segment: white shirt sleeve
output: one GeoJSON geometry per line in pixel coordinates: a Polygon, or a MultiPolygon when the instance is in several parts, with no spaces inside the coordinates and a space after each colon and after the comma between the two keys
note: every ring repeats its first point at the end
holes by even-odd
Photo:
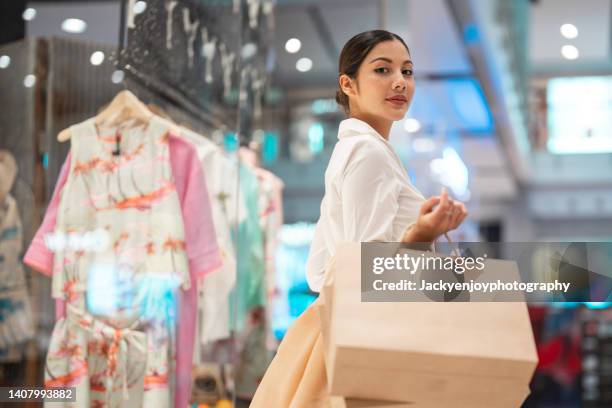
{"type": "Polygon", "coordinates": [[[388,162],[389,158],[381,148],[372,142],[364,142],[357,145],[344,171],[339,187],[342,209],[342,218],[345,240],[356,242],[381,241],[393,241],[393,221],[398,210],[399,202],[400,186],[388,162]]]}

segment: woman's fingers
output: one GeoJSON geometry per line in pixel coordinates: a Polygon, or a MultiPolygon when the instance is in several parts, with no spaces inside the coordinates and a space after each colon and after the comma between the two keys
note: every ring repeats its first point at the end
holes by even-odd
{"type": "Polygon", "coordinates": [[[457,228],[464,221],[467,216],[467,210],[464,204],[449,197],[447,189],[443,187],[440,196],[431,197],[423,203],[420,209],[420,214],[432,230],[433,234],[440,234],[457,228]]]}
{"type": "Polygon", "coordinates": [[[425,214],[430,213],[435,205],[439,204],[440,200],[440,197],[436,196],[432,197],[431,197],[424,202],[421,206],[420,211],[421,214],[425,214]]]}
{"type": "Polygon", "coordinates": [[[459,224],[460,224],[464,221],[468,214],[468,212],[464,204],[462,204],[462,212],[461,216],[459,220],[459,224]]]}
{"type": "Polygon", "coordinates": [[[467,215],[467,211],[464,204],[460,202],[455,202],[454,206],[454,210],[452,224],[451,229],[456,229],[461,223],[465,218],[467,215]]]}
{"type": "Polygon", "coordinates": [[[448,195],[448,191],[446,187],[442,187],[440,197],[440,206],[442,207],[446,207],[448,204],[449,199],[448,195]]]}

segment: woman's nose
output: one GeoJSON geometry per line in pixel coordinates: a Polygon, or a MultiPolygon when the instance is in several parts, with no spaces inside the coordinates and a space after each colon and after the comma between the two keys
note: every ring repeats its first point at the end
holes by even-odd
{"type": "Polygon", "coordinates": [[[407,82],[403,75],[402,75],[400,71],[399,75],[394,75],[393,89],[397,91],[401,91],[405,90],[407,86],[407,82]]]}
{"type": "Polygon", "coordinates": [[[396,80],[393,85],[393,89],[397,91],[402,91],[406,89],[406,82],[403,78],[400,80],[396,80]]]}

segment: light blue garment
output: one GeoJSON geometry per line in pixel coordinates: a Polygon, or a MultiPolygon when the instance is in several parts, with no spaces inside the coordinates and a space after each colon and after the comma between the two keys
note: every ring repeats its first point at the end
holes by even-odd
{"type": "Polygon", "coordinates": [[[236,248],[237,260],[237,276],[236,285],[230,296],[230,305],[231,327],[238,332],[243,330],[249,312],[257,306],[265,306],[266,295],[265,288],[265,270],[263,232],[259,223],[259,195],[260,189],[258,180],[255,174],[241,163],[240,168],[240,199],[244,201],[247,213],[245,218],[233,232],[232,237],[236,248]]]}

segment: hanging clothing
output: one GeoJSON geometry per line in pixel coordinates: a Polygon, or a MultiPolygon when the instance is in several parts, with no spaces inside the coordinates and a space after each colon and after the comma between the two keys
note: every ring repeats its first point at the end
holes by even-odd
{"type": "Polygon", "coordinates": [[[253,169],[260,184],[260,197],[259,201],[260,215],[260,228],[262,229],[264,241],[264,263],[266,287],[266,301],[267,305],[266,310],[265,328],[266,336],[266,347],[271,350],[276,349],[277,343],[272,329],[273,313],[276,302],[279,292],[277,285],[276,268],[276,254],[278,247],[279,234],[283,224],[283,215],[282,192],[284,188],[284,184],[281,179],[269,171],[258,167],[253,169]]]}
{"type": "Polygon", "coordinates": [[[246,210],[243,202],[237,199],[238,187],[238,167],[226,157],[222,149],[206,138],[186,128],[181,128],[181,136],[195,147],[205,174],[218,242],[222,253],[223,265],[204,279],[199,291],[199,328],[198,333],[199,343],[194,356],[196,362],[200,362],[199,350],[201,346],[230,337],[230,311],[227,299],[236,282],[236,254],[230,231],[246,218],[246,210]]]}
{"type": "Polygon", "coordinates": [[[272,358],[272,351],[278,347],[272,328],[272,318],[276,294],[275,257],[279,232],[282,225],[282,190],[284,186],[279,178],[267,170],[255,166],[254,152],[240,148],[240,154],[243,164],[256,176],[259,188],[258,200],[259,216],[259,227],[262,231],[264,262],[264,280],[265,306],[250,311],[249,317],[240,335],[242,348],[238,365],[235,370],[235,381],[236,395],[242,398],[248,399],[252,398],[258,385],[262,379],[272,358]]]}
{"type": "Polygon", "coordinates": [[[236,232],[233,236],[239,259],[237,266],[237,285],[233,290],[229,300],[231,313],[232,327],[235,331],[240,332],[244,329],[249,313],[255,308],[266,304],[264,252],[263,234],[259,222],[259,201],[260,187],[256,175],[251,170],[241,163],[239,172],[240,182],[240,191],[246,206],[247,215],[245,220],[240,223],[236,232]]]}
{"type": "MultiPolygon", "coordinates": [[[[310,288],[318,292],[322,288],[325,269],[334,253],[335,245],[343,241],[400,241],[404,233],[416,220],[424,197],[409,182],[406,171],[392,147],[382,136],[366,123],[357,119],[351,118],[340,122],[338,140],[331,157],[325,175],[325,194],[321,206],[321,213],[316,229],[307,264],[307,277],[310,288]]],[[[251,403],[250,408],[277,407],[330,407],[324,360],[324,351],[319,314],[320,300],[316,299],[294,323],[286,334],[251,403]]]]}
{"type": "MultiPolygon", "coordinates": [[[[218,268],[222,262],[216,240],[207,192],[207,188],[195,150],[190,144],[174,135],[170,135],[169,144],[171,168],[180,202],[185,227],[186,249],[188,255],[190,279],[195,282],[218,268]]],[[[176,388],[174,406],[184,406],[188,404],[191,388],[191,365],[195,335],[195,320],[197,308],[197,288],[193,284],[189,289],[181,293],[179,308],[180,317],[178,321],[176,343],[182,345],[176,351],[176,388]]],[[[53,254],[45,245],[44,238],[55,229],[59,202],[71,165],[71,155],[69,154],[62,168],[51,200],[42,223],[35,236],[24,258],[24,262],[40,272],[52,276],[53,254]]],[[[56,317],[59,319],[66,316],[64,303],[60,298],[56,303],[56,317]]]]}
{"type": "Polygon", "coordinates": [[[94,118],[71,127],[71,143],[72,165],[60,202],[56,228],[56,235],[73,234],[82,236],[93,231],[103,231],[108,238],[96,248],[73,248],[69,238],[63,248],[56,248],[52,284],[52,297],[65,299],[67,316],[56,323],[48,350],[45,374],[45,387],[75,386],[77,403],[85,406],[98,404],[171,407],[172,359],[174,351],[174,325],[176,317],[176,289],[190,287],[183,225],[178,197],[170,169],[167,125],[153,117],[146,128],[135,127],[123,132],[120,156],[113,153],[115,139],[97,131],[94,118]]]}
{"type": "Polygon", "coordinates": [[[19,259],[22,249],[22,227],[16,200],[11,195],[7,194],[0,204],[0,362],[12,362],[20,360],[22,355],[21,351],[16,347],[34,336],[34,328],[31,308],[24,271],[19,259]]]}
{"type": "MultiPolygon", "coordinates": [[[[146,212],[146,200],[150,198],[154,199],[161,198],[163,202],[167,196],[172,194],[171,189],[168,184],[170,177],[169,166],[158,166],[151,170],[151,165],[148,170],[146,160],[141,160],[143,155],[152,160],[148,160],[152,162],[154,157],[158,161],[157,166],[161,160],[161,162],[168,162],[168,140],[167,133],[162,132],[158,134],[155,129],[159,130],[162,128],[167,129],[160,119],[154,118],[143,133],[141,129],[142,134],[138,135],[133,132],[128,132],[128,138],[125,138],[125,146],[122,146],[124,152],[128,152],[121,161],[122,167],[119,169],[123,177],[120,181],[122,186],[111,184],[109,188],[113,191],[114,194],[121,193],[121,190],[128,190],[131,188],[130,192],[123,194],[137,193],[133,195],[138,197],[138,200],[128,201],[116,201],[117,197],[115,196],[109,201],[114,202],[119,202],[122,208],[128,207],[132,205],[136,206],[138,211],[146,212]],[[155,179],[154,183],[166,183],[166,189],[153,189],[153,194],[147,194],[143,189],[143,185],[149,188],[153,182],[153,181],[143,183],[138,181],[138,179],[146,176],[149,178],[159,172],[161,172],[161,177],[155,179]],[[137,174],[136,178],[131,177],[126,180],[126,175],[132,176],[129,171],[134,169],[134,166],[139,166],[140,173],[135,171],[131,172],[135,175],[137,174]],[[136,143],[137,138],[141,143],[136,146],[132,143],[136,143]],[[157,140],[154,141],[148,140],[152,137],[157,140]],[[139,191],[133,191],[137,187],[139,191]],[[169,195],[164,196],[165,192],[169,195]]],[[[145,275],[145,279],[139,279],[143,284],[137,289],[140,289],[140,294],[152,294],[151,298],[154,299],[166,297],[167,301],[168,307],[160,307],[160,310],[171,310],[171,306],[173,302],[172,297],[167,295],[172,295],[171,287],[178,284],[182,284],[183,287],[189,287],[189,282],[188,277],[185,272],[186,270],[186,260],[183,253],[183,257],[182,267],[183,273],[173,275],[179,278],[168,280],[167,277],[160,274],[156,276],[152,275],[149,277],[145,275]]],[[[45,234],[43,232],[45,226],[52,225],[55,221],[55,215],[51,216],[48,211],[44,222],[28,252],[31,256],[32,266],[38,269],[45,270],[45,267],[49,262],[45,255],[44,244],[43,238],[45,234]],[[51,218],[53,222],[48,222],[51,218]]],[[[163,404],[169,404],[169,400],[162,395],[170,395],[168,384],[172,381],[168,376],[164,377],[162,370],[158,370],[158,373],[153,376],[148,376],[144,377],[147,381],[147,387],[153,389],[156,387],[161,391],[157,393],[158,397],[153,399],[163,404]]],[[[66,317],[61,319],[56,326],[56,330],[59,334],[54,334],[55,338],[62,336],[62,332],[70,332],[71,330],[74,332],[88,332],[73,327],[68,323],[75,321],[71,317],[74,313],[73,308],[67,307],[68,311],[65,312],[66,317]]],[[[170,236],[167,237],[163,244],[167,244],[164,249],[168,251],[173,250],[176,252],[170,255],[170,259],[174,256],[174,263],[176,264],[182,261],[175,259],[180,256],[181,249],[184,253],[184,243],[181,243],[181,240],[173,237],[175,239],[166,239],[170,236]]],[[[70,178],[72,178],[72,171],[75,167],[80,171],[85,170],[86,166],[82,165],[83,160],[74,157],[70,165],[71,171],[71,175],[64,188],[61,194],[63,200],[66,195],[66,190],[70,192],[70,187],[71,183],[70,178]]],[[[137,380],[129,384],[135,384],[135,388],[128,393],[130,396],[130,401],[134,403],[138,406],[138,389],[141,382],[137,380]],[[131,399],[132,394],[136,396],[136,400],[131,399]]],[[[166,366],[171,366],[175,363],[168,364],[168,358],[164,351],[162,346],[155,351],[161,351],[157,355],[160,360],[166,360],[164,361],[158,361],[159,365],[166,366]]],[[[166,218],[165,224],[167,222],[169,217],[175,217],[178,215],[180,222],[180,215],[178,205],[177,208],[170,211],[163,211],[167,214],[159,220],[163,222],[163,219],[166,218]]],[[[152,339],[161,340],[156,342],[155,344],[164,343],[164,332],[158,329],[154,332],[155,336],[147,336],[152,339]]],[[[116,364],[109,364],[106,370],[109,374],[112,370],[108,367],[113,367],[119,377],[115,376],[115,380],[110,381],[115,383],[117,379],[121,384],[121,375],[119,374],[121,370],[116,364]]],[[[100,161],[95,158],[84,163],[90,164],[94,164],[98,163],[107,164],[111,161],[105,160],[108,156],[104,157],[100,157],[100,161]]],[[[139,226],[141,236],[147,233],[146,222],[140,222],[138,226],[139,226]]],[[[148,242],[146,250],[151,250],[155,249],[156,243],[152,241],[150,246],[148,242]]],[[[159,230],[158,234],[164,232],[163,228],[159,228],[154,221],[153,227],[159,230]]],[[[130,333],[126,333],[126,339],[130,339],[134,340],[138,336],[127,335],[130,333]]],[[[148,399],[147,394],[152,395],[147,389],[142,398],[148,399]]],[[[171,325],[168,325],[166,332],[171,333],[172,329],[171,325]]],[[[129,331],[134,329],[130,326],[128,327],[124,327],[124,331],[129,331]]],[[[86,336],[82,334],[79,338],[82,340],[87,341],[86,336]]],[[[169,341],[167,343],[174,342],[170,335],[166,336],[169,341]]],[[[160,210],[159,205],[155,204],[150,206],[160,210]]],[[[59,220],[61,217],[62,210],[60,205],[60,216],[58,219],[58,226],[60,225],[59,220]]],[[[182,228],[182,222],[177,223],[173,223],[172,226],[180,225],[182,228]]],[[[145,269],[155,273],[155,270],[147,267],[145,269]]],[[[143,320],[147,320],[149,316],[140,316],[143,320]]],[[[182,381],[177,381],[177,391],[182,381]]],[[[169,375],[175,370],[166,370],[169,375]]],[[[181,349],[177,350],[177,361],[181,349]]],[[[103,399],[108,397],[108,393],[104,393],[103,399]]],[[[85,126],[87,122],[78,126],[82,130],[81,126],[85,126]]],[[[129,244],[129,238],[125,240],[125,244],[129,244]]],[[[56,281],[57,272],[53,277],[54,281],[56,281]]],[[[99,197],[96,193],[96,198],[103,197],[102,193],[99,197]]],[[[185,383],[189,388],[190,383],[185,381],[185,383]]],[[[91,391],[94,392],[98,392],[94,387],[91,391]]],[[[148,359],[151,353],[147,350],[148,359]]],[[[181,308],[181,318],[183,314],[183,308],[181,308]]],[[[72,151],[74,155],[75,150],[74,145],[72,151]]],[[[104,178],[98,175],[98,180],[104,178]]],[[[168,320],[172,320],[172,316],[170,315],[168,320]]],[[[151,367],[155,364],[147,363],[151,367]]],[[[187,369],[188,373],[190,370],[190,365],[187,369]]],[[[76,137],[78,138],[77,133],[73,133],[76,137]]],[[[56,194],[60,189],[56,188],[56,194]]],[[[176,198],[176,192],[174,192],[174,198],[176,198]]],[[[120,219],[117,225],[121,225],[120,219]]],[[[181,298],[181,306],[184,302],[181,298]]],[[[147,326],[146,322],[141,325],[147,326]]],[[[133,221],[132,226],[136,225],[133,221]]],[[[178,391],[176,397],[180,394],[178,391]]],[[[90,126],[89,131],[93,128],[90,126]]],[[[77,139],[73,139],[73,143],[77,139]]],[[[126,225],[131,226],[127,222],[126,225]]],[[[167,261],[165,265],[169,265],[167,261]]],[[[103,318],[101,322],[105,322],[103,318]]],[[[135,372],[139,372],[135,368],[135,372]]],[[[93,393],[92,397],[96,397],[93,393]]],[[[54,264],[57,268],[57,263],[54,264]]],[[[176,316],[173,317],[176,321],[176,316]]],[[[75,212],[68,212],[72,214],[75,212]]],[[[138,233],[134,235],[137,237],[138,233]]],[[[189,361],[191,357],[189,354],[189,361]]],[[[105,153],[109,153],[107,150],[105,153]]],[[[79,130],[75,128],[74,130],[79,130]]],[[[107,167],[112,168],[112,166],[107,167]]],[[[59,182],[57,188],[60,184],[59,182]]],[[[146,296],[141,297],[146,298],[146,296]]],[[[154,304],[158,302],[153,302],[154,304]]]]}

